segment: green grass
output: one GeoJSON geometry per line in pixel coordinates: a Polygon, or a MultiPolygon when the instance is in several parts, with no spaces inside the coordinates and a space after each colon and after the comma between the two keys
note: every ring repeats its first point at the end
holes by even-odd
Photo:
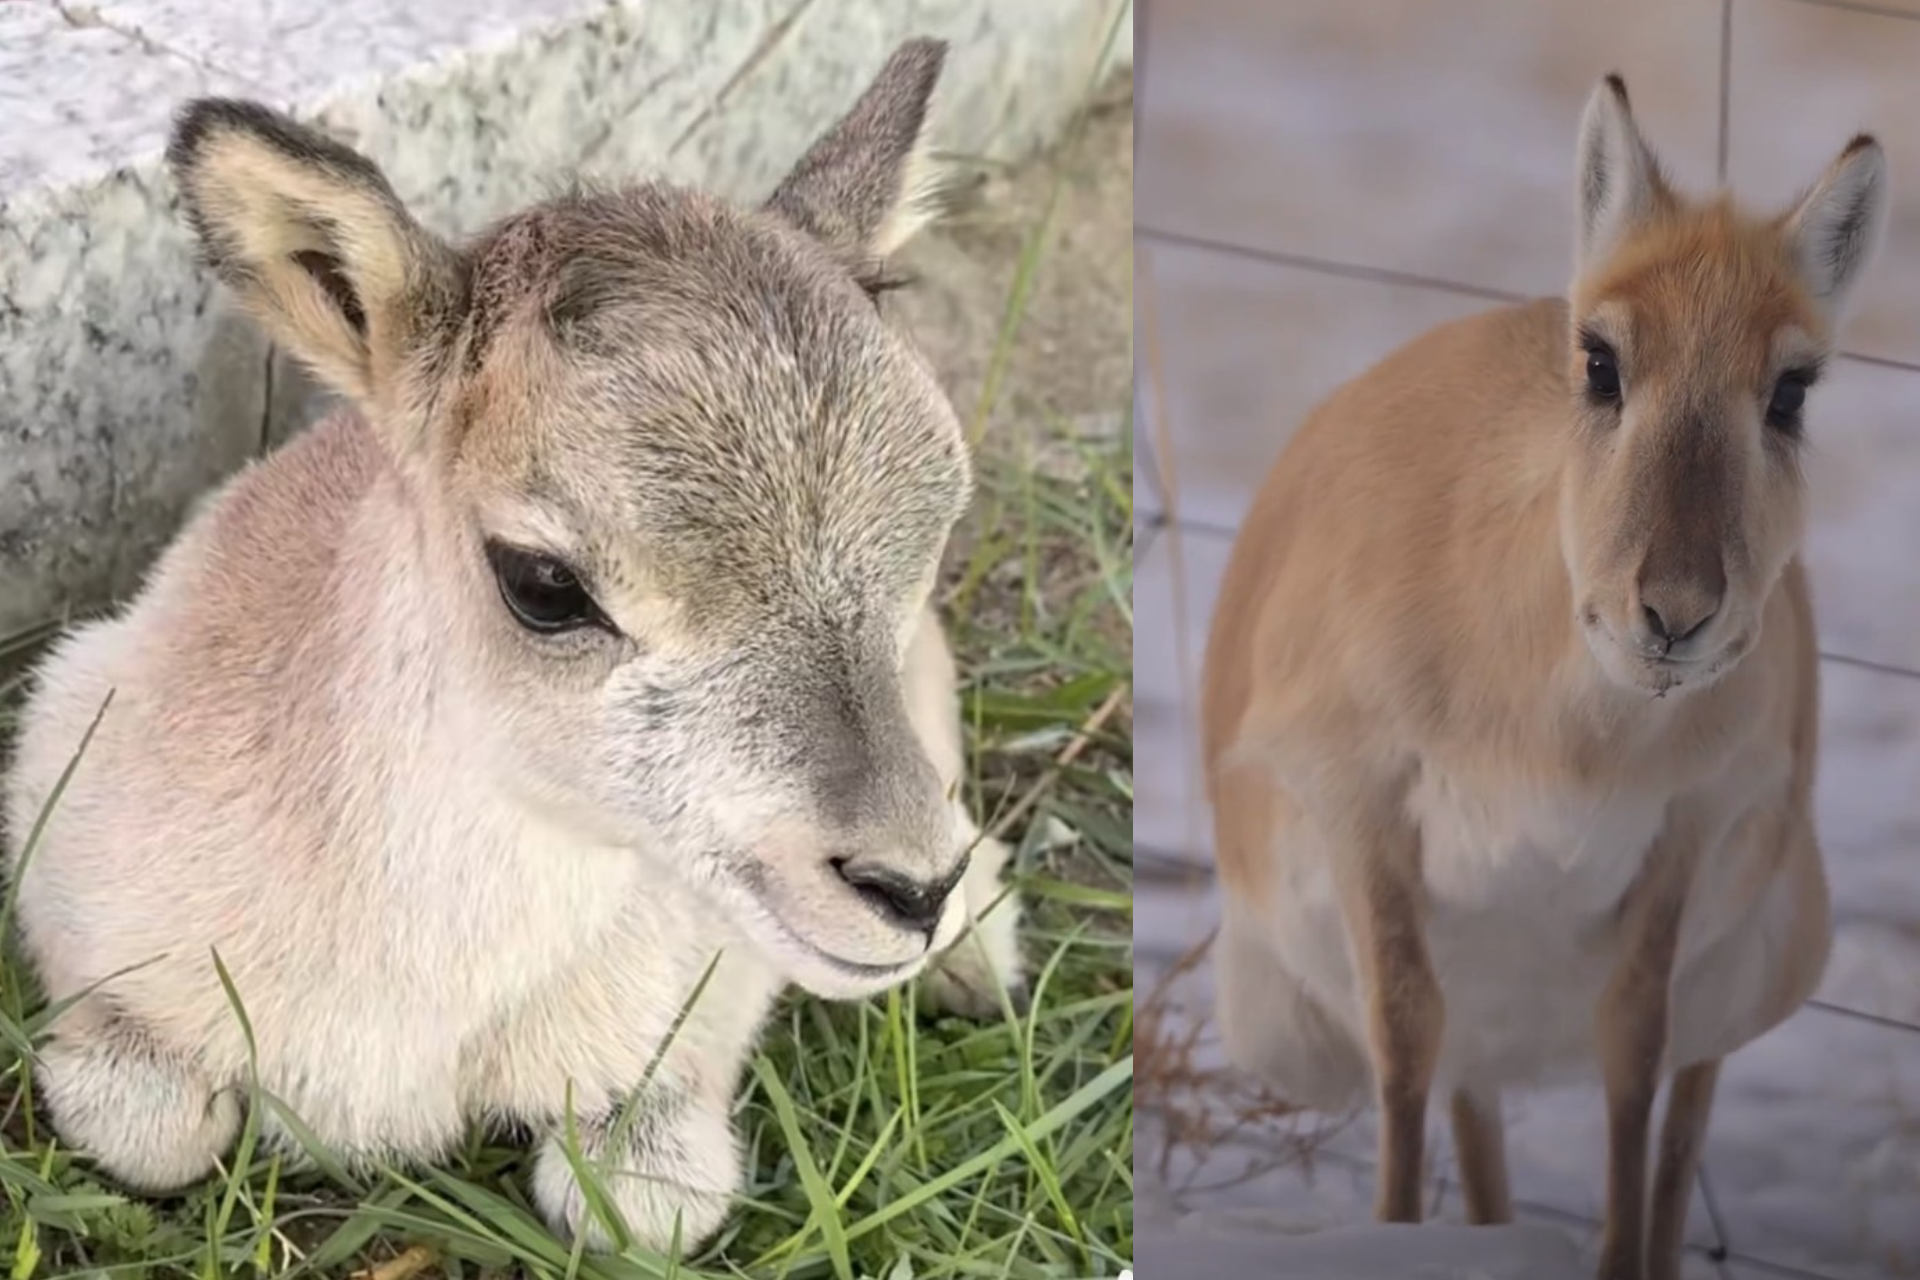
{"type": "MultiPolygon", "coordinates": [[[[1024,936],[1034,991],[1029,1011],[980,1024],[918,1012],[913,988],[858,1005],[831,1005],[796,995],[780,1003],[735,1112],[749,1149],[749,1184],[721,1236],[688,1258],[581,1255],[555,1240],[529,1206],[526,1152],[477,1135],[447,1167],[351,1176],[329,1160],[297,1175],[245,1138],[222,1176],[182,1197],[153,1202],[119,1193],[58,1145],[34,1109],[27,1053],[53,1019],[8,951],[0,970],[0,1264],[6,1276],[196,1277],[255,1276],[431,1276],[867,1278],[1115,1276],[1133,1251],[1131,598],[1132,432],[1070,443],[1061,424],[1034,423],[981,446],[979,508],[956,540],[944,608],[961,664],[975,812],[1018,849],[1016,878],[1031,908],[1024,936]],[[1053,466],[1033,467],[1031,450],[1045,446],[1053,466]]],[[[1048,235],[1036,227],[1009,301],[987,395],[999,388],[1048,235]]],[[[54,632],[47,627],[0,644],[0,755],[19,702],[21,661],[54,632]]],[[[1130,391],[1116,386],[1112,403],[1124,419],[1130,391]]]]}
{"type": "Polygon", "coordinates": [[[1018,879],[1033,908],[1026,936],[1035,990],[1030,1011],[983,1025],[916,1013],[912,989],[849,1007],[794,996],[781,1004],[737,1111],[754,1170],[741,1207],[715,1242],[688,1261],[577,1256],[550,1236],[527,1204],[524,1151],[475,1139],[463,1159],[442,1170],[398,1170],[361,1181],[315,1173],[287,1176],[274,1157],[242,1150],[234,1172],[179,1199],[153,1203],[118,1194],[57,1145],[33,1113],[22,1049],[47,1021],[17,966],[0,973],[0,1265],[13,1277],[91,1274],[105,1276],[347,1275],[419,1244],[433,1253],[421,1275],[877,1277],[1112,1276],[1132,1254],[1132,1093],[1130,635],[1130,434],[1084,451],[1085,477],[1044,480],[1012,457],[986,459],[975,535],[950,576],[950,619],[962,661],[977,810],[1020,848],[1018,879]]]}

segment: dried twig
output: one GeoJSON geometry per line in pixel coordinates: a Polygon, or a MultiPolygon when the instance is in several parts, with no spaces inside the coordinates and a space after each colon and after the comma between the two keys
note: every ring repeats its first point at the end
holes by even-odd
{"type": "Polygon", "coordinates": [[[1152,1159],[1161,1182],[1177,1195],[1200,1194],[1256,1177],[1273,1168],[1311,1160],[1319,1144],[1343,1126],[1342,1118],[1304,1113],[1267,1086],[1229,1068],[1202,1065],[1200,1058],[1214,1031],[1209,1010],[1189,1008],[1177,989],[1204,964],[1215,937],[1211,932],[1178,958],[1139,1005],[1135,1032],[1136,1106],[1156,1117],[1163,1141],[1152,1159]],[[1266,1153],[1225,1181],[1204,1186],[1191,1182],[1221,1146],[1253,1139],[1252,1148],[1266,1153]],[[1184,1149],[1195,1161],[1185,1183],[1175,1186],[1171,1177],[1174,1154],[1184,1149]]]}
{"type": "Polygon", "coordinates": [[[1122,683],[1114,688],[1107,697],[1081,725],[1042,776],[1008,809],[994,823],[987,833],[987,838],[1000,839],[1037,804],[1041,796],[1053,785],[1068,766],[1081,754],[1119,708],[1130,691],[1130,684],[1122,683]]]}
{"type": "Polygon", "coordinates": [[[354,1280],[409,1280],[440,1260],[437,1251],[425,1246],[415,1245],[409,1247],[388,1261],[355,1273],[354,1280]]]}

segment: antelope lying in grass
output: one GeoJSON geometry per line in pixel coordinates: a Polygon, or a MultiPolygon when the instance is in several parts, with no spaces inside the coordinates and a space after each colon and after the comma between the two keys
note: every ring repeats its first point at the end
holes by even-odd
{"type": "Polygon", "coordinates": [[[1220,1021],[1230,1054],[1305,1105],[1338,1109],[1371,1092],[1381,1111],[1378,1217],[1418,1220],[1426,1101],[1436,1087],[1449,1097],[1469,1218],[1482,1224],[1510,1218],[1498,1094],[1523,1082],[1599,1073],[1609,1134],[1603,1276],[1677,1278],[1685,1216],[1721,1058],[1785,1019],[1816,987],[1829,945],[1829,901],[1810,819],[1817,711],[1815,635],[1803,571],[1802,401],[1833,349],[1835,323],[1886,219],[1887,182],[1880,147],[1856,137],[1793,211],[1769,220],[1676,194],[1634,124],[1622,82],[1609,76],[1586,108],[1578,159],[1577,269],[1569,297],[1504,308],[1431,331],[1334,394],[1290,441],[1238,537],[1209,642],[1202,718],[1226,910],[1217,952],[1220,1021]],[[1663,1076],[1673,1076],[1646,1227],[1651,1105],[1663,1076]]]}
{"type": "Polygon", "coordinates": [[[582,1146],[636,1239],[656,1247],[711,1234],[742,1174],[729,1112],[741,1067],[772,1000],[789,981],[828,998],[861,998],[937,965],[935,996],[983,1013],[1020,983],[1012,903],[996,903],[1004,849],[980,838],[956,796],[962,763],[950,655],[928,602],[944,542],[970,491],[963,435],[930,370],[878,310],[885,260],[936,208],[922,128],[945,46],[910,42],[758,211],[658,185],[541,203],[458,250],[412,220],[374,165],[351,151],[252,104],[201,100],[182,113],[169,158],[209,263],[268,329],[355,404],[232,482],[188,525],[124,615],[74,634],[40,671],[6,799],[13,859],[104,699],[115,696],[19,881],[19,919],[26,949],[54,1000],[88,991],[57,1023],[37,1073],[58,1131],[124,1184],[158,1191],[198,1180],[237,1137],[249,1050],[210,953],[223,959],[257,1039],[259,1080],[346,1156],[432,1160],[474,1120],[512,1120],[541,1136],[533,1191],[556,1225],[603,1247],[615,1236],[586,1203],[561,1137],[570,1099],[582,1146]],[[718,954],[705,994],[656,1064],[670,1025],[718,954]]]}

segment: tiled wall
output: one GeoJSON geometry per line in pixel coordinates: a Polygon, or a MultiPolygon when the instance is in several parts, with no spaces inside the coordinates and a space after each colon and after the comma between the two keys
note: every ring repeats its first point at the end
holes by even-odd
{"type": "MultiPolygon", "coordinates": [[[[1819,825],[1835,890],[1839,942],[1821,1003],[1735,1061],[1707,1163],[1725,1211],[1706,1231],[1735,1254],[1702,1274],[1920,1275],[1920,0],[1155,0],[1141,50],[1137,236],[1142,536],[1136,595],[1138,934],[1145,968],[1208,927],[1208,819],[1199,806],[1191,702],[1213,598],[1233,532],[1273,457],[1309,409],[1336,386],[1423,329],[1513,297],[1561,292],[1571,273],[1575,131],[1583,104],[1603,72],[1623,74],[1641,127],[1682,187],[1709,190],[1722,178],[1749,202],[1783,206],[1861,129],[1881,137],[1893,169],[1894,215],[1887,243],[1842,341],[1849,355],[1808,401],[1815,513],[1808,547],[1826,662],[1819,825]]],[[[1589,1217],[1598,1201],[1562,1189],[1540,1208],[1589,1217]]]]}

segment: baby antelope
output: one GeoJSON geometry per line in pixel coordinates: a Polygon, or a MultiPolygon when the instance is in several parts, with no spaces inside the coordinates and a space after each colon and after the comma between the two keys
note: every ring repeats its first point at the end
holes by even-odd
{"type": "Polygon", "coordinates": [[[1687,1207],[1721,1060],[1788,1017],[1816,988],[1830,944],[1827,888],[1810,817],[1817,729],[1816,639],[1800,552],[1808,510],[1800,453],[1836,325],[1887,219],[1887,168],[1873,139],[1856,137],[1791,211],[1770,217],[1676,192],[1637,129],[1622,81],[1609,76],[1592,96],[1579,132],[1575,274],[1567,297],[1506,307],[1431,330],[1333,394],[1288,443],[1238,537],[1208,642],[1203,741],[1226,905],[1216,952],[1219,1018],[1231,1057],[1302,1105],[1337,1110],[1370,1096],[1381,1112],[1377,1217],[1412,1222],[1421,1214],[1424,1114],[1435,1089],[1451,1110],[1468,1218],[1482,1224],[1511,1218],[1499,1094],[1510,1085],[1596,1078],[1604,1088],[1608,1141],[1602,1277],[1678,1280],[1687,1207]],[[1650,1111],[1665,1079],[1673,1082],[1649,1196],[1650,1111]]]}
{"type": "Polygon", "coordinates": [[[923,134],[945,46],[910,41],[759,209],[659,184],[550,199],[456,248],[421,226],[364,157],[255,104],[203,99],[181,113],[168,158],[208,264],[262,325],[351,404],[227,484],[192,518],[125,611],[67,637],[39,671],[4,800],[23,945],[53,1001],[72,1000],[38,1057],[38,1084],[61,1136],[126,1187],[161,1192],[202,1178],[237,1137],[250,1050],[215,963],[223,964],[255,1035],[258,1081],[346,1160],[434,1161],[478,1121],[534,1133],[533,1196],[555,1225],[597,1247],[701,1242],[720,1224],[743,1175],[730,1105],[760,1024],[787,983],[829,998],[861,998],[927,973],[932,996],[969,1013],[997,1012],[1022,983],[1002,847],[980,837],[957,795],[963,764],[952,660],[929,602],[944,544],[971,491],[964,436],[930,369],[877,306],[888,259],[942,201],[923,134]],[[20,849],[103,704],[108,707],[24,867],[20,849]],[[563,1136],[572,1128],[616,1213],[589,1209],[563,1136]],[[667,1032],[712,969],[683,1026],[667,1032]]]}

